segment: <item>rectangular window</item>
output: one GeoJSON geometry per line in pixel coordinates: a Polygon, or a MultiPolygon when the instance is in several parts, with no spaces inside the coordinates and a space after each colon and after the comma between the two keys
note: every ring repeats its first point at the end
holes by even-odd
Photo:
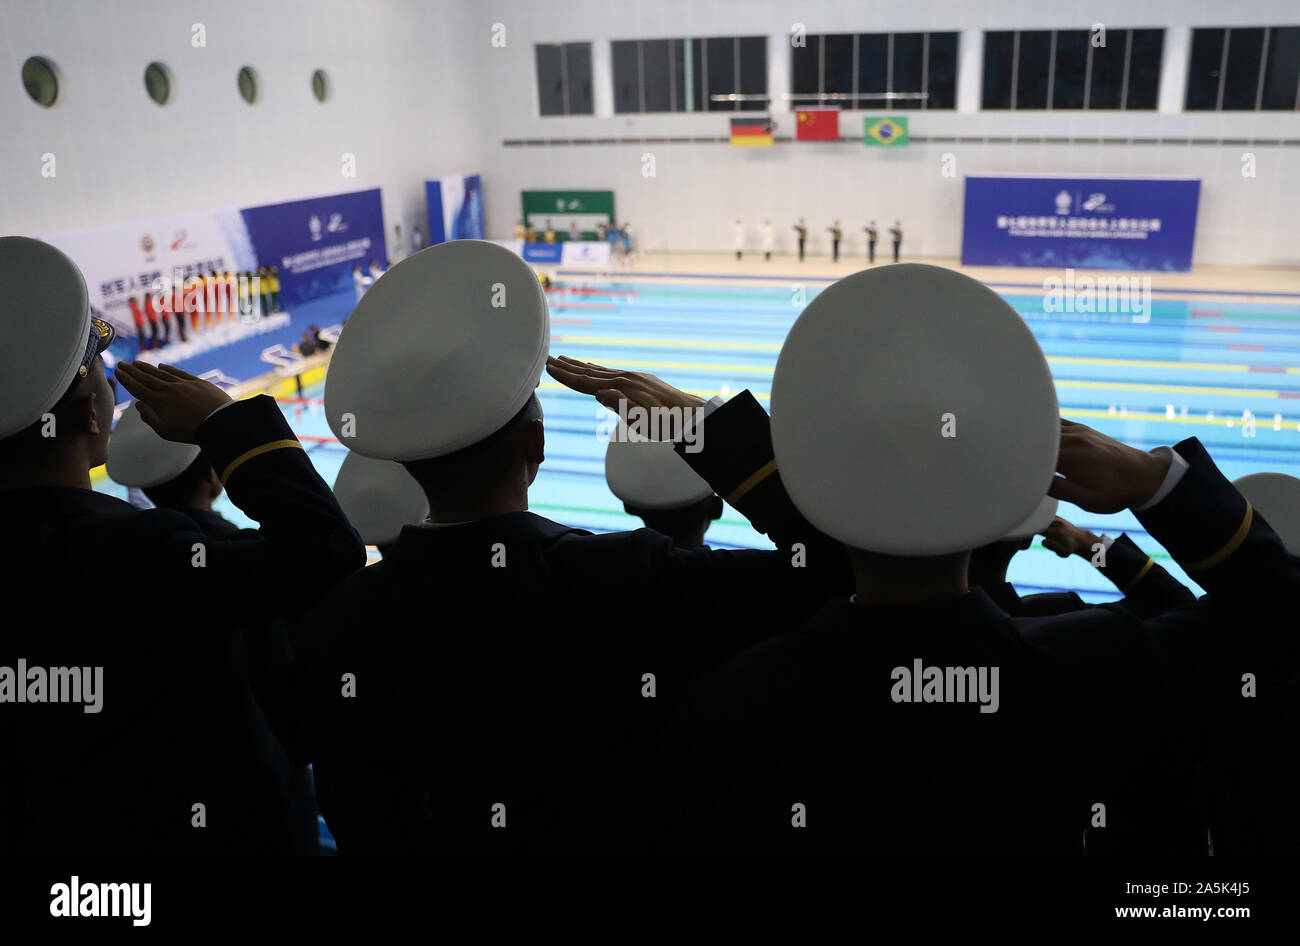
{"type": "Polygon", "coordinates": [[[1163,49],[1164,29],[1135,29],[1130,32],[1128,63],[1128,75],[1124,108],[1128,110],[1153,110],[1157,108],[1163,49]]]}
{"type": "Polygon", "coordinates": [[[767,66],[765,37],[727,37],[702,39],[621,40],[611,42],[612,69],[614,85],[614,109],[617,114],[640,112],[656,113],[698,111],[766,110],[767,66]],[[712,95],[759,95],[754,101],[712,100],[712,95]]]}
{"type": "Polygon", "coordinates": [[[897,110],[916,110],[924,107],[925,77],[925,33],[895,33],[892,37],[892,64],[890,92],[908,97],[889,99],[889,108],[897,110]]]}
{"type": "Polygon", "coordinates": [[[544,116],[585,114],[593,114],[591,51],[591,43],[565,43],[561,44],[539,44],[534,47],[538,90],[539,115],[544,116]]]}
{"type": "Polygon", "coordinates": [[[1300,107],[1300,27],[1278,27],[1270,30],[1264,73],[1264,82],[1261,108],[1268,110],[1294,110],[1300,107]]]}
{"type": "Polygon", "coordinates": [[[1259,110],[1295,110],[1300,107],[1300,27],[1247,27],[1193,29],[1185,104],[1186,110],[1254,111],[1259,110]]]}
{"type": "MultiPolygon", "coordinates": [[[[853,34],[835,34],[821,37],[822,45],[822,68],[823,84],[820,91],[827,94],[819,103],[826,105],[839,105],[845,108],[849,107],[854,91],[854,73],[855,63],[853,34]],[[834,97],[831,93],[835,93],[843,97],[834,97]]],[[[796,104],[813,104],[811,101],[796,104]]]]}
{"type": "Polygon", "coordinates": [[[1227,69],[1223,84],[1222,110],[1256,110],[1265,29],[1261,28],[1233,28],[1228,31],[1228,46],[1227,69]]]}
{"type": "Polygon", "coordinates": [[[938,109],[951,110],[955,108],[955,97],[958,49],[958,33],[954,32],[928,34],[928,41],[926,89],[928,95],[924,107],[928,109],[938,109]]]}
{"type": "Polygon", "coordinates": [[[809,34],[804,45],[792,48],[791,91],[795,97],[792,105],[838,105],[845,109],[882,110],[953,109],[955,105],[957,33],[918,33],[809,34]]]}
{"type": "Polygon", "coordinates": [[[1032,31],[1020,31],[1018,35],[1017,71],[1013,109],[1047,109],[1052,49],[1052,31],[1046,30],[1032,31]]]}
{"type": "Polygon", "coordinates": [[[1027,31],[986,31],[982,102],[983,109],[1123,110],[1156,109],[1164,33],[1161,29],[1139,30],[1107,29],[1104,35],[1087,30],[1027,31]]]}
{"type": "MultiPolygon", "coordinates": [[[[1084,30],[1056,31],[1054,53],[1052,61],[1052,92],[1049,105],[1053,109],[1084,109],[1091,32],[1084,30]]],[[[1114,39],[1114,33],[1108,33],[1108,39],[1114,39]]],[[[1125,38],[1120,30],[1121,34],[1121,43],[1125,38]]]]}
{"type": "Polygon", "coordinates": [[[983,68],[982,99],[982,110],[1012,109],[1012,92],[1015,72],[1016,31],[989,31],[984,34],[985,50],[983,68]]]}
{"type": "Polygon", "coordinates": [[[867,110],[887,108],[887,99],[880,96],[889,91],[889,34],[864,34],[857,37],[857,92],[861,97],[857,101],[857,108],[867,110]]]}

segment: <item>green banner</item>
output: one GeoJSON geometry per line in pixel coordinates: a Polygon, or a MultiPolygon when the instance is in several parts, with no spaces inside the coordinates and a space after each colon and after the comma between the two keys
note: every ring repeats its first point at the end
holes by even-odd
{"type": "Polygon", "coordinates": [[[885,145],[896,146],[906,145],[908,141],[908,118],[904,116],[866,116],[864,120],[864,143],[869,146],[885,145]]]}
{"type": "Polygon", "coordinates": [[[523,222],[525,226],[532,225],[539,240],[550,222],[558,240],[568,240],[571,225],[576,224],[582,239],[597,239],[597,223],[616,224],[613,190],[601,191],[522,191],[523,222]]]}

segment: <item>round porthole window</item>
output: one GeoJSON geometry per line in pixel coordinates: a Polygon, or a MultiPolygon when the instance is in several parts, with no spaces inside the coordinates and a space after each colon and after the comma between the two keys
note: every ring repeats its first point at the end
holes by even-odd
{"type": "Polygon", "coordinates": [[[170,72],[166,66],[159,62],[152,62],[146,68],[144,75],[144,83],[150,99],[160,106],[168,105],[172,95],[172,84],[170,72]]]}
{"type": "Polygon", "coordinates": [[[58,71],[52,62],[44,57],[34,56],[29,58],[23,63],[21,74],[23,85],[29,97],[37,104],[46,108],[53,106],[58,99],[59,89],[58,71]]]}
{"type": "Polygon", "coordinates": [[[323,103],[327,101],[330,95],[330,85],[327,73],[323,70],[318,69],[312,75],[311,80],[312,92],[317,101],[323,103]]]}
{"type": "Polygon", "coordinates": [[[259,95],[259,85],[256,73],[251,67],[245,66],[240,69],[238,75],[238,85],[240,94],[246,103],[251,105],[257,102],[259,95]]]}

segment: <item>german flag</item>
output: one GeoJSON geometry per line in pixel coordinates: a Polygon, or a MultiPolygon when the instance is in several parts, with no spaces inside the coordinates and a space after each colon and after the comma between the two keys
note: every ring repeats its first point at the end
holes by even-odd
{"type": "Polygon", "coordinates": [[[736,146],[757,147],[771,146],[773,142],[772,132],[773,128],[770,116],[764,115],[753,117],[734,117],[730,119],[731,144],[736,146]]]}

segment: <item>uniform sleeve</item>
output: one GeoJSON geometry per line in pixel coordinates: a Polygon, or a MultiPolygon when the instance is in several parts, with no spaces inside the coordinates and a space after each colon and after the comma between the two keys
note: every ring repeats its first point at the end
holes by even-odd
{"type": "Polygon", "coordinates": [[[1174,447],[1190,466],[1176,487],[1159,504],[1136,513],[1138,520],[1209,594],[1194,605],[1148,619],[1143,626],[1160,663],[1160,670],[1183,705],[1238,699],[1248,673],[1257,687],[1281,685],[1296,672],[1298,638],[1294,616],[1300,612],[1300,559],[1289,553],[1276,533],[1221,473],[1197,438],[1190,438],[1174,447]]]}
{"type": "Polygon", "coordinates": [[[212,414],[199,428],[199,441],[235,505],[261,526],[254,534],[246,531],[228,540],[214,540],[201,533],[188,518],[160,509],[141,514],[139,552],[148,563],[149,570],[184,600],[208,601],[227,609],[254,609],[246,616],[259,617],[287,610],[295,590],[306,586],[325,591],[365,564],[364,546],[288,426],[274,399],[261,395],[212,414]]]}
{"type": "Polygon", "coordinates": [[[684,443],[677,444],[676,451],[723,498],[746,517],[756,530],[764,534],[790,559],[801,553],[806,567],[811,567],[826,592],[851,591],[852,584],[847,555],[842,546],[813,527],[797,510],[783,486],[772,447],[769,417],[747,389],[707,415],[698,433],[701,450],[692,454],[684,443]]]}
{"type": "Polygon", "coordinates": [[[1126,596],[1120,604],[1141,618],[1154,617],[1165,612],[1195,604],[1195,595],[1144,552],[1126,535],[1121,535],[1106,550],[1105,566],[1097,569],[1126,596]]]}

